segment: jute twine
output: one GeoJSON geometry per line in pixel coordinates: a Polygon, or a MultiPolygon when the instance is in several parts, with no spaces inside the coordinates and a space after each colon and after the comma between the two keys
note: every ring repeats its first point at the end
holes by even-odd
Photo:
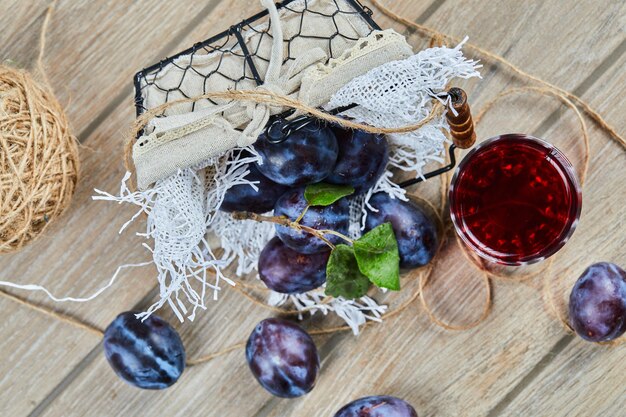
{"type": "Polygon", "coordinates": [[[44,34],[50,15],[50,9],[43,26],[38,68],[43,82],[38,81],[28,72],[0,65],[0,253],[16,252],[43,233],[49,224],[66,210],[70,203],[78,180],[79,165],[78,142],[72,134],[65,112],[55,97],[47,81],[41,61],[45,44],[44,34]]]}
{"type": "Polygon", "coordinates": [[[414,124],[395,128],[380,128],[363,124],[337,116],[332,115],[318,108],[312,107],[293,98],[275,93],[268,90],[256,89],[258,90],[231,90],[215,92],[209,92],[203,95],[175,100],[161,105],[147,111],[136,119],[126,139],[124,158],[125,166],[134,178],[135,174],[135,169],[132,157],[132,150],[138,135],[154,117],[162,114],[164,110],[181,103],[196,102],[203,99],[208,99],[212,100],[221,99],[243,102],[252,102],[298,110],[320,120],[339,125],[347,129],[360,130],[370,133],[377,134],[405,133],[417,130],[429,123],[444,111],[444,106],[436,99],[428,116],[414,124]]]}
{"type": "MultiPolygon", "coordinates": [[[[434,209],[442,231],[441,243],[437,254],[431,263],[417,271],[417,286],[409,296],[395,308],[383,315],[383,319],[388,320],[399,315],[414,302],[419,299],[430,320],[437,325],[450,330],[465,330],[477,326],[488,316],[491,306],[491,279],[515,281],[529,279],[544,273],[549,275],[555,258],[553,256],[540,270],[512,277],[492,271],[486,263],[469,253],[457,237],[456,242],[463,255],[472,266],[482,273],[485,290],[485,301],[482,312],[478,319],[468,325],[455,325],[438,318],[427,302],[425,294],[432,273],[440,259],[441,248],[446,244],[451,225],[443,220],[450,178],[449,174],[440,176],[441,182],[439,208],[437,209],[427,200],[422,201],[434,209]]],[[[574,112],[580,123],[584,147],[583,166],[580,172],[581,186],[584,182],[589,166],[589,137],[585,121],[579,108],[594,121],[613,139],[626,149],[626,140],[596,111],[587,103],[575,95],[525,72],[502,57],[472,44],[466,43],[466,47],[472,49],[488,59],[501,64],[525,80],[537,83],[541,87],[529,86],[506,90],[487,103],[474,119],[477,125],[487,111],[497,102],[511,95],[528,93],[554,97],[564,104],[574,112]]],[[[435,104],[431,113],[427,118],[414,125],[396,129],[379,129],[348,121],[327,114],[288,97],[277,95],[271,92],[247,91],[230,91],[210,94],[183,101],[194,101],[204,98],[227,98],[244,101],[252,101],[298,109],[320,119],[340,124],[347,128],[360,129],[375,133],[405,132],[418,129],[438,115],[444,109],[435,104]]],[[[446,43],[459,43],[460,40],[409,20],[388,9],[375,0],[369,1],[388,17],[431,38],[431,46],[446,43]]],[[[70,316],[35,304],[1,290],[0,295],[58,320],[102,336],[103,330],[70,316]]],[[[269,306],[260,300],[254,293],[268,290],[259,286],[242,283],[237,283],[235,289],[255,304],[265,309],[284,315],[296,315],[302,312],[269,306]]],[[[245,346],[245,342],[239,342],[218,351],[188,360],[186,365],[191,366],[204,363],[233,351],[240,350],[245,346]]],[[[552,294],[553,281],[546,280],[547,284],[544,288],[548,305],[567,331],[572,331],[566,318],[559,313],[552,294]]],[[[136,134],[152,116],[177,102],[173,102],[149,112],[135,124],[129,143],[135,140],[136,134]]],[[[319,335],[351,330],[348,325],[309,331],[310,335],[319,335]]],[[[612,345],[624,343],[624,338],[607,344],[612,345]]],[[[367,322],[362,327],[372,326],[373,322],[367,322]]],[[[127,162],[131,156],[127,151],[127,162]]]]}

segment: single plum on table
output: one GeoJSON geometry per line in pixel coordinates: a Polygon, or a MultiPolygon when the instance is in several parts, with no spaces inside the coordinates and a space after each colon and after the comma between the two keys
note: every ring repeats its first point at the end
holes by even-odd
{"type": "MultiPolygon", "coordinates": [[[[349,203],[347,199],[343,198],[328,206],[322,207],[309,207],[299,224],[318,230],[332,230],[347,235],[349,228],[349,203]]],[[[309,233],[293,229],[287,226],[277,225],[276,229],[277,235],[287,246],[296,251],[307,254],[317,253],[330,250],[329,246],[325,242],[309,233]]],[[[305,187],[301,187],[287,192],[278,199],[274,209],[274,216],[285,216],[294,222],[306,208],[308,204],[304,196],[305,187]]],[[[325,236],[332,244],[338,244],[342,242],[340,237],[330,234],[325,236]]]]}
{"type": "Polygon", "coordinates": [[[326,280],[326,266],[330,253],[326,252],[311,254],[302,254],[286,246],[277,236],[269,241],[260,254],[258,268],[260,278],[269,289],[280,293],[291,294],[307,292],[321,286],[326,280]]]}
{"type": "Polygon", "coordinates": [[[339,149],[337,162],[331,174],[326,178],[325,182],[342,185],[352,185],[357,193],[364,192],[374,186],[386,168],[388,160],[388,145],[385,136],[372,134],[358,130],[350,130],[339,127],[333,127],[332,129],[337,139],[339,149]]]}
{"type": "Polygon", "coordinates": [[[427,264],[434,256],[437,250],[439,242],[437,234],[437,226],[434,220],[427,214],[425,210],[412,201],[403,201],[389,197],[386,193],[376,193],[369,199],[369,204],[378,211],[368,210],[365,229],[368,231],[384,223],[391,222],[397,240],[400,258],[400,267],[405,268],[416,268],[427,264]]]}
{"type": "Polygon", "coordinates": [[[261,135],[254,146],[261,158],[263,164],[258,164],[259,171],[264,175],[275,182],[294,187],[319,182],[328,176],[334,167],[337,159],[338,151],[337,139],[331,130],[316,123],[311,123],[301,129],[292,133],[282,143],[270,143],[265,135],[261,135]]]}
{"type": "Polygon", "coordinates": [[[136,387],[146,389],[164,389],[175,383],[181,375],[185,366],[185,350],[178,333],[164,320],[156,316],[152,315],[143,321],[137,319],[134,312],[123,312],[107,328],[104,335],[104,352],[107,360],[117,375],[126,382],[136,387]]]}
{"type": "Polygon", "coordinates": [[[246,359],[253,374],[262,387],[275,396],[286,398],[295,398],[306,394],[314,388],[320,366],[319,356],[315,345],[311,337],[304,330],[294,323],[279,318],[270,318],[260,322],[249,337],[246,347],[246,359]]]}
{"type": "Polygon", "coordinates": [[[240,211],[247,211],[262,214],[272,210],[278,198],[287,191],[289,187],[277,183],[262,175],[255,164],[250,164],[246,167],[250,172],[246,175],[245,179],[252,182],[256,182],[256,186],[258,190],[247,184],[243,184],[235,185],[226,191],[220,210],[227,212],[240,211]]]}
{"type": "Polygon", "coordinates": [[[626,271],[612,263],[606,262],[594,263],[586,269],[577,281],[572,290],[569,303],[569,314],[571,325],[579,336],[586,340],[594,342],[604,342],[617,339],[626,332],[626,271]]]}
{"type": "Polygon", "coordinates": [[[369,396],[354,401],[346,405],[337,412],[334,417],[418,417],[414,408],[404,400],[390,396],[369,396]]]}

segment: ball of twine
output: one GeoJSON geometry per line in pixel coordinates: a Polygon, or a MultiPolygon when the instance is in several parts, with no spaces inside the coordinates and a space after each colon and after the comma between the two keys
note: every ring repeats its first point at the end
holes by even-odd
{"type": "Polygon", "coordinates": [[[52,221],[60,215],[69,205],[78,180],[79,160],[77,140],[71,133],[66,115],[49,87],[38,82],[27,72],[0,65],[0,253],[17,251],[40,235],[52,221]]]}

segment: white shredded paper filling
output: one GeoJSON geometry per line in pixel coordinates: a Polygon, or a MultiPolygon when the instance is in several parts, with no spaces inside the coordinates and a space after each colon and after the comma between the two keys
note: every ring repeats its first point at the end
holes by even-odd
{"type": "MultiPolygon", "coordinates": [[[[127,184],[131,174],[125,174],[118,196],[99,190],[95,190],[98,195],[93,199],[129,203],[139,207],[137,213],[121,227],[120,233],[133,221],[143,213],[147,215],[146,232],[139,235],[153,242],[153,247],[143,244],[150,251],[158,273],[160,299],[145,312],[140,314],[140,318],[147,317],[166,303],[170,305],[179,320],[183,321],[185,314],[189,320],[194,320],[197,308],[206,309],[205,303],[207,290],[213,294],[213,299],[217,299],[222,281],[230,285],[235,284],[221,272],[236,259],[244,259],[239,265],[245,265],[245,260],[257,256],[258,252],[248,253],[245,247],[236,247],[236,241],[229,243],[228,237],[237,232],[235,227],[222,237],[222,243],[227,250],[218,257],[207,241],[207,233],[216,225],[224,225],[224,218],[217,209],[221,204],[227,190],[233,186],[246,184],[256,189],[256,185],[245,178],[249,171],[246,167],[257,160],[259,156],[241,157],[241,148],[228,151],[220,157],[212,158],[201,165],[179,171],[174,175],[157,182],[155,186],[144,191],[131,192],[127,184]],[[210,269],[214,272],[214,278],[209,273],[210,269]]],[[[247,230],[248,235],[254,233],[247,230]]]]}
{"type": "Polygon", "coordinates": [[[333,298],[328,302],[323,301],[326,297],[324,293],[324,286],[315,290],[300,294],[295,294],[291,295],[278,293],[271,291],[268,300],[268,304],[272,306],[279,306],[289,303],[293,304],[300,313],[298,318],[303,320],[303,313],[307,312],[312,315],[319,312],[326,316],[330,311],[334,313],[345,321],[355,335],[359,334],[360,326],[364,324],[367,320],[381,322],[382,315],[386,312],[388,307],[384,305],[380,305],[374,300],[367,296],[360,297],[358,300],[347,300],[342,297],[333,298]]]}

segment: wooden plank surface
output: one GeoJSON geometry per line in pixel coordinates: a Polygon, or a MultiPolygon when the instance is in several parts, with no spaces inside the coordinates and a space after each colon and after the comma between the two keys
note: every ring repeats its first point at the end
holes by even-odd
{"type": "MultiPolygon", "coordinates": [[[[624,348],[607,349],[572,340],[545,310],[540,294],[542,278],[523,283],[497,282],[494,286],[494,312],[478,329],[457,333],[444,331],[430,323],[417,303],[395,319],[369,329],[357,338],[347,333],[315,338],[324,360],[318,387],[309,395],[293,402],[272,398],[251,379],[241,351],[187,370],[180,382],[166,392],[140,392],[119,382],[97,350],[98,338],[49,319],[6,300],[0,300],[0,308],[9,319],[1,325],[0,357],[0,415],[124,415],[329,416],[342,404],[359,396],[380,393],[402,396],[415,405],[421,416],[492,415],[617,415],[626,408],[623,386],[624,348]],[[542,401],[537,400],[546,389],[555,393],[542,401]]],[[[60,294],[86,295],[106,281],[117,264],[144,260],[146,256],[130,233],[118,238],[117,229],[133,211],[89,200],[94,187],[114,190],[123,172],[120,162],[122,133],[133,117],[129,84],[133,71],[226,27],[260,8],[246,0],[195,2],[188,7],[151,0],[135,2],[60,2],[50,29],[50,46],[46,58],[52,82],[84,143],[93,150],[83,152],[84,177],[70,213],[53,227],[45,238],[20,254],[0,257],[0,278],[43,283],[60,294]]],[[[562,1],[499,2],[497,8],[489,1],[401,1],[388,2],[398,12],[457,36],[470,35],[472,42],[503,54],[527,70],[584,95],[623,132],[624,53],[626,9],[622,1],[582,1],[565,8],[562,1]]],[[[611,227],[621,214],[605,201],[623,201],[625,187],[617,181],[625,166],[624,153],[595,128],[592,132],[592,169],[585,193],[585,207],[580,229],[554,264],[556,273],[569,274],[566,288],[587,264],[599,258],[624,262],[624,234],[611,227]]],[[[194,323],[178,326],[191,356],[242,340],[266,313],[230,291],[194,323]]],[[[558,107],[546,99],[532,105],[528,100],[515,104],[506,101],[501,109],[489,115],[478,129],[482,137],[513,130],[539,133],[562,147],[573,161],[580,160],[580,144],[575,140],[576,122],[569,115],[546,117],[558,107]]],[[[484,290],[479,275],[466,267],[454,245],[448,245],[427,296],[437,313],[456,322],[470,322],[480,307],[484,290]]],[[[0,7],[13,13],[0,13],[0,22],[9,28],[1,37],[0,56],[31,67],[46,3],[3,2],[0,7]]],[[[91,304],[53,306],[103,327],[118,313],[139,303],[155,285],[151,268],[126,273],[116,288],[91,304]]],[[[505,72],[486,65],[483,81],[465,85],[476,108],[515,81],[505,72]]],[[[414,188],[416,195],[431,196],[438,184],[432,182],[414,188]]],[[[320,318],[305,324],[310,328],[328,325],[320,318]]],[[[380,25],[404,29],[376,15],[380,25]]],[[[413,35],[412,42],[418,49],[427,43],[413,35]]],[[[29,299],[51,306],[43,297],[33,294],[29,299]]],[[[416,283],[404,282],[408,290],[416,283]]]]}
{"type": "MultiPolygon", "coordinates": [[[[576,415],[603,416],[623,416],[626,412],[626,389],[624,385],[626,366],[626,347],[598,346],[573,337],[565,339],[566,345],[562,352],[540,372],[534,382],[516,394],[506,409],[525,415],[571,416],[576,415]]],[[[569,253],[580,258],[580,262],[569,264],[558,261],[557,272],[562,277],[557,288],[570,289],[587,264],[600,261],[608,261],[623,265],[625,258],[626,235],[623,231],[626,215],[623,208],[619,208],[620,202],[626,201],[626,189],[623,185],[623,173],[626,166],[626,155],[619,146],[605,137],[595,126],[591,131],[593,150],[589,177],[584,193],[584,211],[580,227],[575,238],[566,248],[569,253]],[[609,190],[602,184],[608,179],[603,172],[611,173],[609,178],[619,182],[622,178],[622,185],[609,190]]],[[[622,118],[624,106],[614,106],[625,93],[626,73],[622,70],[626,65],[626,53],[584,93],[584,98],[598,108],[606,108],[604,116],[622,131],[626,131],[626,123],[622,118]]],[[[566,296],[559,300],[561,306],[566,306],[566,296]]]]}

